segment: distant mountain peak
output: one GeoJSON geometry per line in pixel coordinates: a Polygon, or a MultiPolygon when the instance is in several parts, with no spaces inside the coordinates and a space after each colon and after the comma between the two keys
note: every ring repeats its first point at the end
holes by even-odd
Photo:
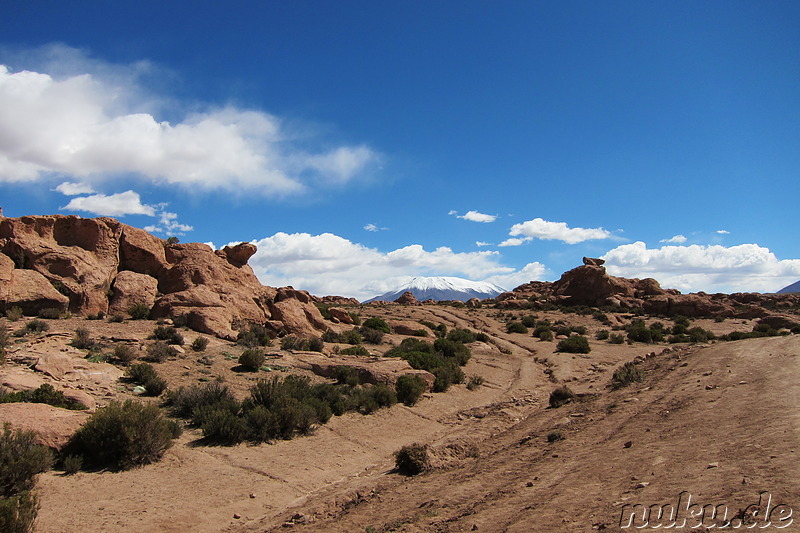
{"type": "Polygon", "coordinates": [[[453,300],[466,301],[472,298],[486,299],[495,297],[506,290],[490,282],[480,281],[473,281],[456,277],[438,276],[440,277],[416,277],[405,283],[396,289],[370,299],[365,302],[376,301],[394,301],[406,292],[410,292],[420,301],[429,300],[453,300]]]}
{"type": "Polygon", "coordinates": [[[800,293],[800,281],[798,281],[778,291],[776,292],[780,294],[795,293],[800,293]]]}

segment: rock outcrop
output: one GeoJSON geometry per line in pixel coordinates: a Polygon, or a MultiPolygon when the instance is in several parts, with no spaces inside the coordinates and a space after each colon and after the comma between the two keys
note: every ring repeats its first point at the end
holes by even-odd
{"type": "Polygon", "coordinates": [[[327,328],[310,294],[289,288],[281,290],[261,285],[247,262],[257,249],[253,244],[243,243],[216,251],[201,243],[171,244],[144,231],[105,217],[88,219],[72,216],[56,215],[0,219],[0,312],[17,305],[29,316],[45,308],[54,307],[81,315],[108,313],[126,314],[132,304],[142,304],[152,307],[153,318],[183,316],[190,327],[202,332],[235,339],[237,326],[247,322],[270,324],[276,332],[305,336],[316,335],[327,328]]]}
{"type": "Polygon", "coordinates": [[[395,303],[406,305],[421,305],[420,301],[417,299],[411,291],[405,291],[400,297],[394,300],[395,303]]]}

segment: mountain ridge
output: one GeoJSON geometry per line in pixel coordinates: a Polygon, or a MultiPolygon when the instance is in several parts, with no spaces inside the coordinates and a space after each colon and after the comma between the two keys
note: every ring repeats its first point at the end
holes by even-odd
{"type": "Polygon", "coordinates": [[[430,300],[451,300],[466,301],[472,298],[484,299],[491,298],[503,293],[505,289],[489,282],[481,281],[473,281],[462,278],[445,276],[423,277],[419,276],[412,279],[396,289],[374,297],[363,302],[368,303],[374,301],[394,301],[407,292],[411,292],[419,301],[430,300]]]}

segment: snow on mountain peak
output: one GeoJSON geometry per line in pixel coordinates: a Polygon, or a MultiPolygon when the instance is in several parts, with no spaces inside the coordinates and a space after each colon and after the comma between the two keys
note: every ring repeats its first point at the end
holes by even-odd
{"type": "Polygon", "coordinates": [[[490,282],[480,281],[473,281],[462,278],[441,276],[439,277],[415,277],[394,290],[366,301],[380,300],[387,301],[393,301],[398,298],[406,291],[410,292],[421,301],[429,299],[438,300],[457,300],[464,301],[474,298],[484,299],[494,297],[506,290],[490,282]]]}

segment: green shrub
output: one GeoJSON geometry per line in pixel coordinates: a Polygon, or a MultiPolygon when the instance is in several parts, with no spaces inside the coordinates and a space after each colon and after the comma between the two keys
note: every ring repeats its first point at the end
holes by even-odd
{"type": "Polygon", "coordinates": [[[108,322],[111,323],[120,323],[124,322],[124,316],[120,314],[115,314],[108,317],[108,322]]]}
{"type": "Polygon", "coordinates": [[[429,449],[427,445],[415,443],[410,445],[404,446],[395,452],[395,463],[397,471],[403,475],[412,476],[422,473],[430,469],[429,449]]]}
{"type": "Polygon", "coordinates": [[[553,340],[553,333],[549,321],[544,320],[538,322],[534,328],[533,336],[540,338],[540,340],[553,340]],[[543,334],[544,335],[550,338],[543,338],[543,334]]]}
{"type": "Polygon", "coordinates": [[[266,358],[263,352],[257,348],[248,348],[238,357],[238,363],[247,370],[257,372],[265,362],[266,358]]]}
{"type": "Polygon", "coordinates": [[[160,377],[154,367],[146,363],[140,363],[129,366],[125,376],[131,381],[144,387],[148,396],[159,396],[167,387],[166,381],[160,377]]]}
{"type": "Polygon", "coordinates": [[[32,319],[27,322],[25,326],[25,331],[28,333],[41,333],[45,332],[49,330],[49,324],[48,324],[42,320],[32,319]]]}
{"type": "Polygon", "coordinates": [[[389,350],[385,354],[386,357],[403,357],[405,353],[416,352],[423,352],[432,354],[435,353],[434,346],[429,342],[414,338],[405,338],[399,345],[389,350]]]}
{"type": "Polygon", "coordinates": [[[596,332],[595,337],[598,340],[605,340],[609,339],[611,333],[607,330],[600,330],[596,332]]]}
{"type": "Polygon", "coordinates": [[[73,475],[80,471],[83,465],[83,458],[79,455],[67,455],[63,460],[63,467],[65,475],[73,475]]]}
{"type": "Polygon", "coordinates": [[[384,332],[379,330],[363,326],[362,326],[360,330],[364,342],[371,344],[378,345],[382,343],[383,339],[384,332]]]}
{"type": "Polygon", "coordinates": [[[554,334],[552,330],[550,328],[539,331],[538,335],[536,335],[540,340],[541,341],[552,342],[554,339],[554,334]]]}
{"type": "Polygon", "coordinates": [[[467,344],[477,341],[477,334],[469,329],[461,329],[457,328],[452,330],[446,335],[446,339],[450,341],[458,343],[467,344]]]}
{"type": "Polygon", "coordinates": [[[177,351],[173,347],[162,341],[157,341],[147,347],[145,356],[143,359],[150,362],[160,363],[165,361],[169,358],[177,355],[177,351]]]}
{"type": "Polygon", "coordinates": [[[18,306],[14,306],[6,311],[6,317],[11,321],[17,321],[23,317],[23,313],[22,309],[18,306]]]}
{"type": "Polygon", "coordinates": [[[75,334],[70,344],[74,347],[80,349],[90,349],[95,346],[95,342],[92,338],[90,333],[87,329],[83,328],[79,328],[75,330],[75,334]]]}
{"type": "Polygon", "coordinates": [[[191,345],[191,347],[194,351],[199,352],[205,351],[209,343],[208,338],[200,336],[194,339],[191,345]]]}
{"type": "Polygon", "coordinates": [[[85,410],[87,407],[79,403],[66,397],[62,391],[56,390],[51,384],[46,383],[33,390],[26,390],[14,392],[7,392],[3,389],[0,389],[0,403],[14,403],[18,402],[33,403],[42,403],[65,409],[76,410],[85,410]]]}
{"type": "Polygon", "coordinates": [[[576,333],[580,335],[586,335],[587,333],[587,329],[586,327],[581,325],[582,326],[571,326],[571,332],[576,333]]]}
{"type": "Polygon", "coordinates": [[[485,333],[481,332],[476,335],[476,341],[482,342],[484,343],[488,343],[491,341],[490,340],[489,336],[485,333]]]}
{"type": "Polygon", "coordinates": [[[528,328],[520,322],[514,321],[508,323],[506,328],[508,333],[518,333],[525,334],[528,332],[528,328]]]}
{"type": "Polygon", "coordinates": [[[37,493],[30,491],[24,491],[7,498],[0,498],[0,530],[4,533],[29,533],[33,531],[33,527],[39,510],[39,499],[37,493]]]}
{"type": "Polygon", "coordinates": [[[158,340],[164,341],[173,345],[184,345],[184,337],[177,331],[175,327],[171,326],[159,325],[154,329],[152,337],[158,340]]]}
{"type": "Polygon", "coordinates": [[[484,377],[477,375],[471,375],[467,383],[467,390],[474,390],[480,387],[484,382],[484,377]]]}
{"type": "Polygon", "coordinates": [[[312,337],[308,342],[308,349],[311,351],[322,352],[324,348],[324,342],[321,338],[317,337],[312,337]]]}
{"type": "Polygon", "coordinates": [[[609,339],[608,339],[610,344],[623,344],[625,341],[625,337],[620,333],[614,333],[610,334],[609,339]]]}
{"type": "Polygon", "coordinates": [[[548,443],[552,443],[563,440],[565,438],[563,434],[560,430],[554,430],[547,433],[547,441],[548,443]]]}
{"type": "Polygon", "coordinates": [[[570,402],[576,398],[576,396],[572,390],[568,386],[564,385],[553,390],[549,397],[549,406],[552,408],[557,408],[570,402]]]}
{"type": "Polygon", "coordinates": [[[272,346],[272,339],[268,329],[262,325],[253,323],[249,325],[248,329],[239,333],[237,340],[237,344],[252,348],[260,346],[272,346]]]}
{"type": "Polygon", "coordinates": [[[688,330],[687,333],[692,343],[703,343],[716,338],[713,332],[704,329],[700,327],[693,327],[688,330]]]}
{"type": "Polygon", "coordinates": [[[432,370],[435,377],[433,392],[446,392],[450,385],[463,383],[465,379],[463,371],[455,364],[450,363],[432,370]]]}
{"type": "Polygon", "coordinates": [[[525,315],[521,320],[522,324],[526,327],[529,328],[533,328],[536,326],[537,322],[537,317],[534,315],[525,315]]]}
{"type": "Polygon", "coordinates": [[[365,356],[369,356],[370,354],[368,350],[362,346],[353,346],[346,348],[339,351],[340,354],[345,355],[365,356]]]}
{"type": "Polygon", "coordinates": [[[173,415],[178,417],[187,418],[191,417],[194,411],[200,407],[223,403],[236,401],[232,393],[228,387],[218,382],[209,382],[207,383],[194,385],[189,387],[181,387],[168,395],[166,403],[170,406],[170,410],[173,415]]]}
{"type": "Polygon", "coordinates": [[[354,311],[348,311],[348,313],[351,318],[353,322],[353,324],[357,326],[361,324],[361,319],[359,313],[358,313],[354,311]]]}
{"type": "Polygon", "coordinates": [[[145,304],[140,303],[132,305],[128,308],[128,313],[132,320],[144,320],[150,318],[151,311],[150,307],[145,304]]]}
{"type": "Polygon", "coordinates": [[[38,318],[51,319],[60,319],[62,316],[62,311],[57,308],[41,308],[37,314],[38,318]]]}
{"type": "Polygon", "coordinates": [[[233,445],[240,443],[245,439],[250,431],[246,420],[227,409],[211,409],[204,417],[201,428],[205,439],[216,444],[233,445]]]}
{"type": "Polygon", "coordinates": [[[570,353],[589,353],[591,350],[587,338],[580,335],[574,335],[558,342],[556,351],[570,353]]]}
{"type": "Polygon", "coordinates": [[[362,342],[363,338],[357,329],[353,329],[343,332],[340,336],[340,342],[341,342],[353,345],[357,345],[362,342]]]}
{"type": "Polygon", "coordinates": [[[634,382],[641,382],[644,377],[644,373],[637,365],[632,362],[627,362],[615,371],[612,377],[612,386],[615,390],[629,385],[634,382]]]}
{"type": "Polygon", "coordinates": [[[36,444],[36,433],[32,431],[12,430],[10,424],[6,423],[0,436],[0,497],[8,498],[20,493],[33,489],[37,475],[50,469],[53,459],[51,452],[43,446],[36,444]]]}
{"type": "Polygon", "coordinates": [[[395,385],[396,394],[398,400],[408,406],[412,406],[417,403],[427,389],[427,385],[424,379],[417,375],[411,374],[404,374],[398,378],[395,385]]]}
{"type": "Polygon", "coordinates": [[[334,368],[333,377],[339,384],[343,384],[351,386],[356,386],[361,384],[360,373],[357,369],[346,365],[341,365],[334,368]]]}
{"type": "Polygon", "coordinates": [[[126,344],[117,344],[114,348],[113,357],[121,363],[126,364],[131,362],[136,359],[137,355],[136,351],[130,346],[126,344]]]}
{"type": "Polygon", "coordinates": [[[469,348],[462,343],[451,341],[447,339],[436,339],[434,346],[435,351],[444,357],[454,359],[457,364],[463,366],[468,362],[471,356],[471,352],[469,348]]]}
{"type": "Polygon", "coordinates": [[[94,467],[118,470],[125,470],[159,460],[170,446],[175,433],[174,423],[167,420],[157,406],[128,400],[123,403],[113,401],[107,407],[99,409],[89,419],[74,435],[70,444],[70,450],[74,450],[82,456],[84,461],[94,467]]]}
{"type": "Polygon", "coordinates": [[[376,330],[382,332],[386,334],[390,333],[390,329],[387,323],[382,319],[378,317],[372,317],[363,321],[362,328],[362,335],[363,333],[363,329],[366,328],[376,330]]]}

